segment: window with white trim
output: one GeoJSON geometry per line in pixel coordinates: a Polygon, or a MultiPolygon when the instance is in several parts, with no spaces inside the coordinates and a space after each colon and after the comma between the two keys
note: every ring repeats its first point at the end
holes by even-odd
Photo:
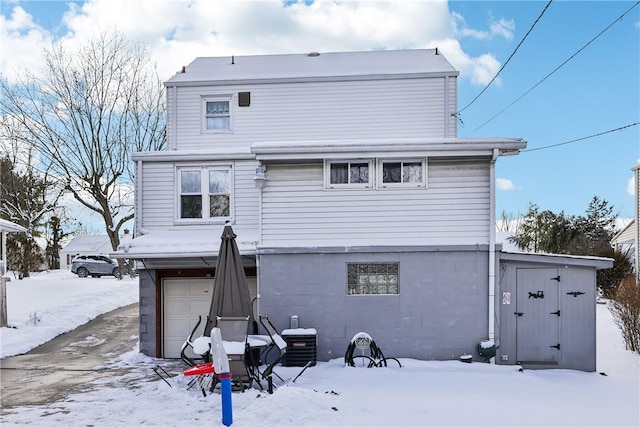
{"type": "Polygon", "coordinates": [[[221,97],[219,98],[203,98],[203,108],[204,112],[203,125],[205,131],[231,131],[231,112],[230,108],[232,104],[230,97],[221,97]]]}
{"type": "Polygon", "coordinates": [[[331,161],[326,163],[326,176],[325,178],[326,186],[330,188],[372,187],[372,160],[355,160],[353,161],[331,161]]]}
{"type": "Polygon", "coordinates": [[[426,187],[426,164],[425,160],[380,160],[378,183],[380,187],[395,187],[399,186],[406,187],[426,187]]]}
{"type": "Polygon", "coordinates": [[[214,220],[229,220],[232,216],[232,178],[231,167],[226,166],[210,167],[183,167],[177,169],[179,198],[178,203],[178,219],[183,220],[191,219],[214,220]]]}
{"type": "Polygon", "coordinates": [[[347,263],[347,295],[370,295],[374,294],[383,295],[395,295],[399,294],[399,263],[347,263]]]}

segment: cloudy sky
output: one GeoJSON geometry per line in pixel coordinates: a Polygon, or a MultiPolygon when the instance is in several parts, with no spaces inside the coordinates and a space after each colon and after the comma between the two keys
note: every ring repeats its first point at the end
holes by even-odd
{"type": "Polygon", "coordinates": [[[286,1],[148,0],[33,1],[3,0],[0,9],[0,71],[8,78],[26,68],[37,70],[41,63],[40,45],[61,38],[74,45],[102,31],[118,30],[131,39],[145,42],[163,77],[168,78],[197,56],[219,56],[437,47],[459,71],[459,137],[521,137],[528,141],[528,149],[518,156],[499,159],[497,166],[497,213],[524,214],[531,201],[542,209],[582,215],[594,195],[607,200],[623,218],[633,217],[632,167],[640,160],[640,6],[634,1],[529,1],[286,1]],[[498,78],[486,87],[503,65],[498,78]]]}

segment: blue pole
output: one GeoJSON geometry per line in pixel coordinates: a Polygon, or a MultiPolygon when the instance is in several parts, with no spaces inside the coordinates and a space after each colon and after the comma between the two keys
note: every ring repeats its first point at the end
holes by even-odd
{"type": "Polygon", "coordinates": [[[222,414],[222,421],[223,425],[227,426],[231,425],[233,421],[232,406],[232,390],[231,381],[232,373],[223,373],[219,375],[221,388],[222,414]]]}

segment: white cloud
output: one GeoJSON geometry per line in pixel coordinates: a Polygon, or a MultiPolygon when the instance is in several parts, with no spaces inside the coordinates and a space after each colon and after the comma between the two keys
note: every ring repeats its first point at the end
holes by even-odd
{"type": "Polygon", "coordinates": [[[635,178],[633,177],[631,177],[628,181],[626,190],[629,195],[634,196],[635,196],[635,178]]]}
{"type": "Polygon", "coordinates": [[[4,15],[0,15],[0,46],[2,46],[2,55],[0,55],[0,72],[4,74],[9,78],[13,78],[22,69],[32,69],[40,67],[42,63],[42,59],[40,55],[34,53],[41,51],[43,44],[51,40],[51,35],[46,31],[34,23],[32,17],[21,6],[14,6],[8,19],[4,15]]]}
{"type": "MultiPolygon", "coordinates": [[[[336,51],[438,47],[460,72],[462,78],[467,78],[477,84],[487,84],[499,68],[499,63],[490,52],[473,58],[465,53],[457,39],[461,34],[509,37],[513,30],[513,22],[504,19],[490,22],[489,30],[477,31],[468,27],[459,13],[450,12],[448,1],[346,1],[318,0],[308,5],[302,1],[286,6],[279,0],[249,1],[197,0],[188,1],[128,0],[91,0],[79,5],[71,2],[62,22],[69,31],[62,36],[69,45],[78,44],[94,36],[96,32],[117,29],[130,39],[147,43],[149,52],[157,63],[162,77],[167,78],[199,56],[212,56],[319,51],[336,51]],[[462,21],[464,31],[457,30],[462,21]]],[[[32,70],[42,59],[33,53],[39,51],[39,39],[50,40],[51,35],[33,22],[32,18],[19,6],[15,6],[11,17],[2,20],[0,39],[2,46],[12,46],[3,53],[0,71],[6,74],[16,73],[16,66],[25,65],[32,70]]]]}
{"type": "Polygon", "coordinates": [[[515,27],[515,21],[503,18],[498,21],[491,19],[489,23],[489,30],[480,30],[469,27],[464,17],[459,13],[455,11],[451,13],[453,24],[458,34],[464,37],[469,37],[480,40],[490,40],[497,36],[510,40],[513,38],[515,27]]]}
{"type": "Polygon", "coordinates": [[[499,190],[504,191],[511,191],[516,189],[517,188],[514,184],[510,179],[502,178],[497,178],[496,181],[496,185],[499,190]]]}

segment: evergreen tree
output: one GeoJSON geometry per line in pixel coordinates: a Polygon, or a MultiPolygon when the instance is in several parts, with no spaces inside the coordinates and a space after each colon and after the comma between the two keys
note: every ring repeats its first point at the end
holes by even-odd
{"type": "Polygon", "coordinates": [[[16,271],[20,277],[28,277],[30,272],[40,270],[44,259],[41,249],[35,239],[41,237],[41,228],[48,216],[57,209],[56,204],[61,194],[61,190],[55,191],[56,183],[46,174],[42,174],[32,167],[32,157],[28,154],[26,163],[18,168],[17,164],[8,157],[0,158],[0,217],[13,222],[26,228],[28,232],[10,235],[7,240],[7,269],[16,271]]]}

